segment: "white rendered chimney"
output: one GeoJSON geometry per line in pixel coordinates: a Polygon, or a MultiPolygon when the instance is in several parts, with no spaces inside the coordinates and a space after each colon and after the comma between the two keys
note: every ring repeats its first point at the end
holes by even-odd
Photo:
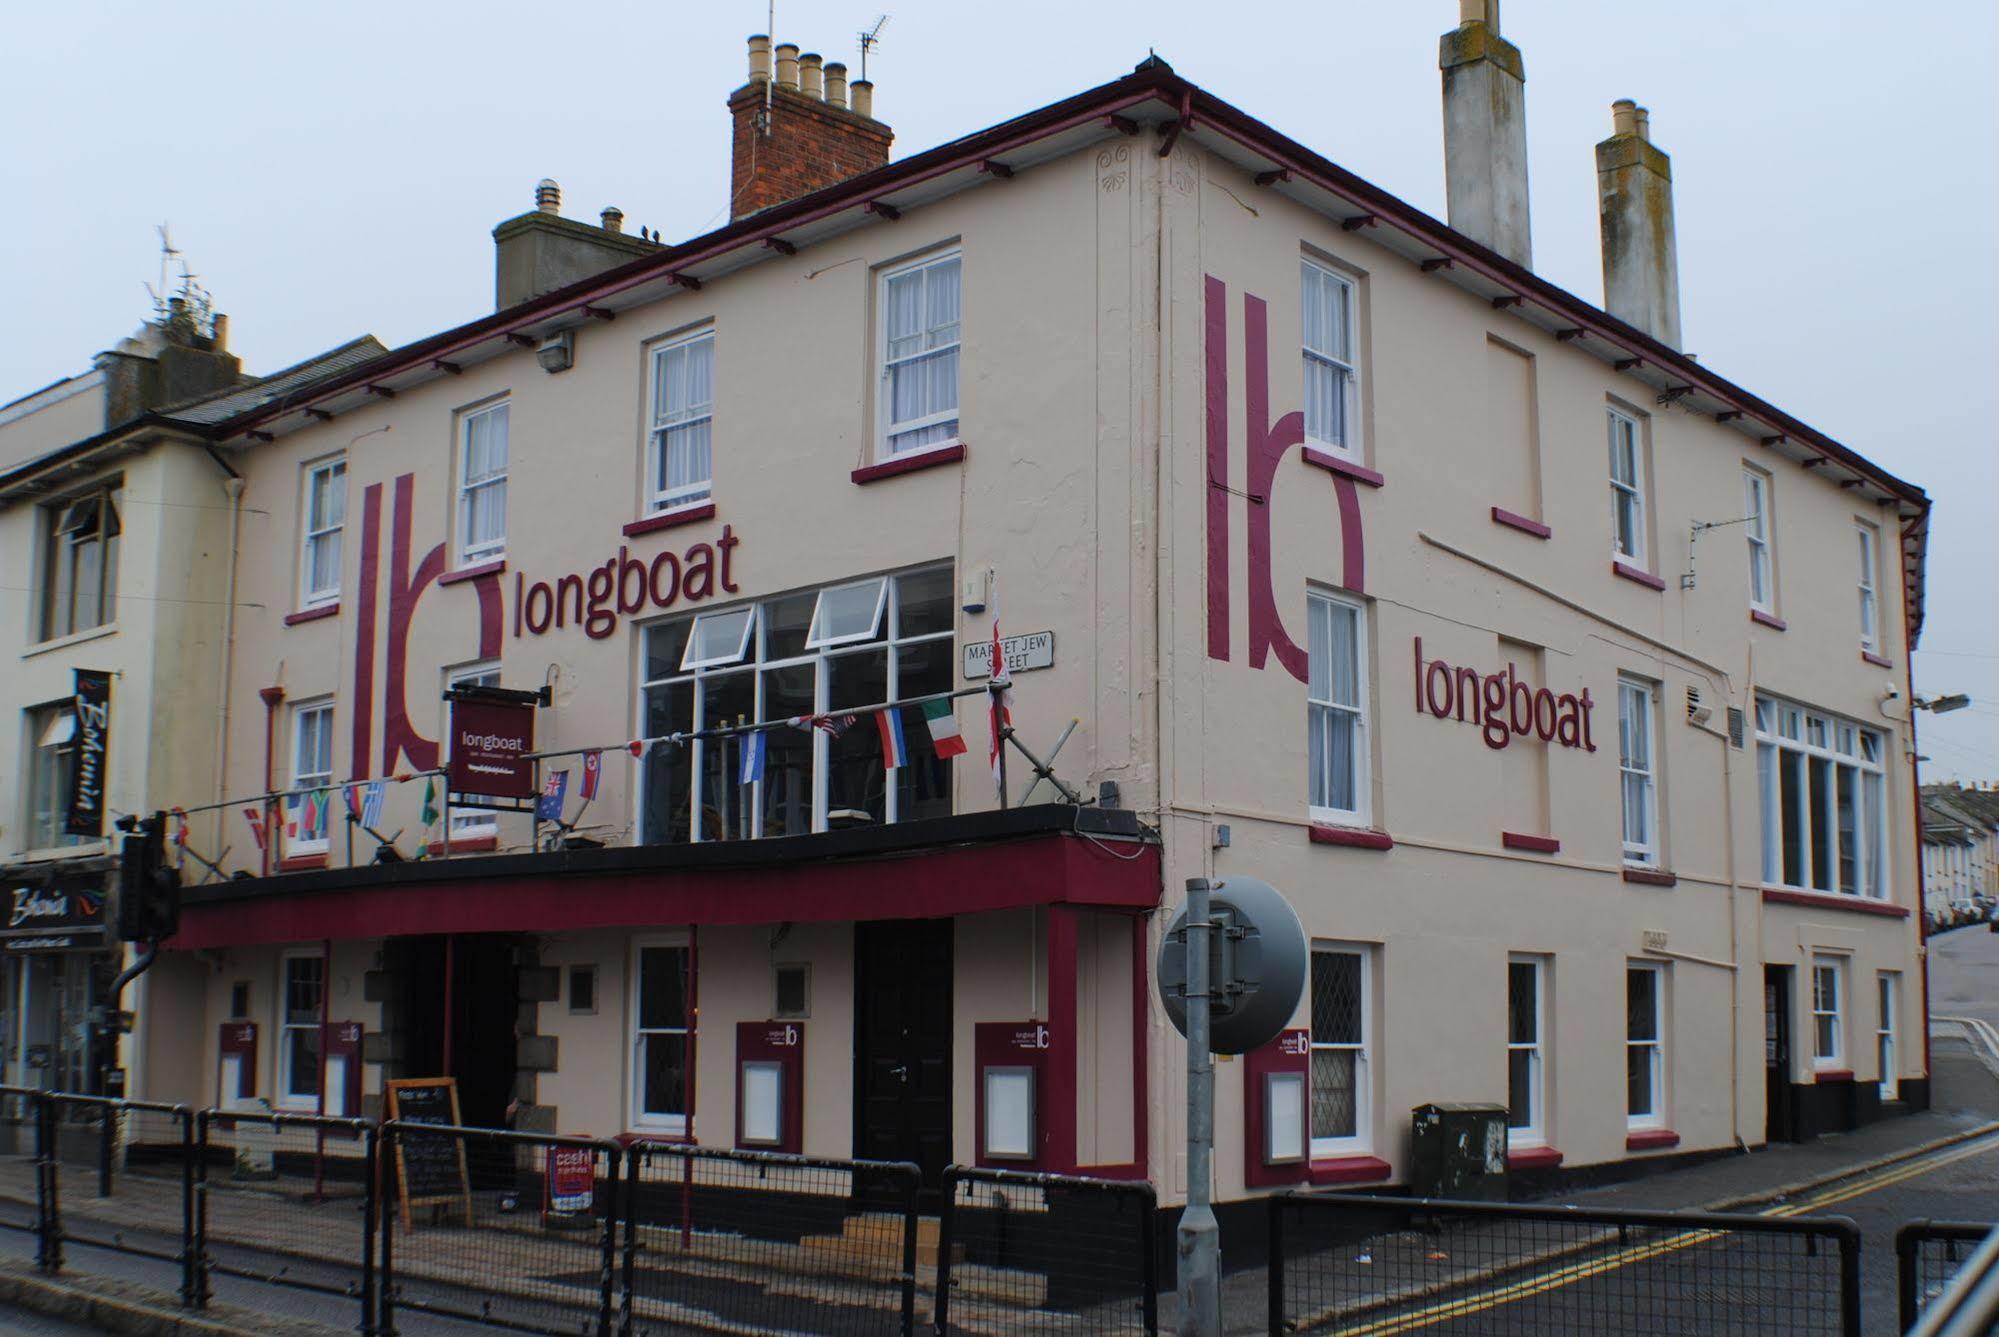
{"type": "Polygon", "coordinates": [[[1440,39],[1440,67],[1442,74],[1448,219],[1452,227],[1520,265],[1531,270],[1531,255],[1524,101],[1524,68],[1519,50],[1499,35],[1499,0],[1461,0],[1462,23],[1440,39]]]}
{"type": "Polygon", "coordinates": [[[1613,103],[1613,135],[1596,146],[1605,310],[1677,350],[1681,341],[1679,298],[1670,158],[1649,141],[1649,112],[1627,99],[1613,103]]]}

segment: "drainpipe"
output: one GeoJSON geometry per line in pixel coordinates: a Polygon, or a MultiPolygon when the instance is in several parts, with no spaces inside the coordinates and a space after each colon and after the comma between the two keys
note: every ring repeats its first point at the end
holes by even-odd
{"type": "MultiPolygon", "coordinates": [[[[236,632],[236,605],[237,577],[244,480],[232,470],[222,484],[230,503],[230,533],[228,550],[225,600],[223,607],[223,661],[218,679],[218,726],[214,756],[214,780],[212,801],[220,804],[226,797],[226,781],[229,747],[231,688],[236,632]]],[[[227,809],[218,808],[215,815],[216,824],[213,848],[219,850],[226,827],[227,809]]],[[[224,470],[230,467],[211,450],[210,454],[224,470]]]]}

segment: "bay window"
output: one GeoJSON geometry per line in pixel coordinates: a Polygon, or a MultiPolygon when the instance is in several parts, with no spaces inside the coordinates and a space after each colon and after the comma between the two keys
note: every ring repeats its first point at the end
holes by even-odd
{"type": "Polygon", "coordinates": [[[1855,723],[1773,698],[1759,696],[1756,701],[1757,759],[1763,849],[1761,878],[1770,886],[1884,899],[1888,894],[1884,735],[1855,723]]]}
{"type": "Polygon", "coordinates": [[[955,601],[951,567],[936,566],[783,595],[652,624],[644,631],[644,681],[638,707],[645,737],[779,721],[762,733],[762,765],[746,784],[744,765],[748,736],[701,739],[649,747],[642,768],[640,823],[644,843],[672,843],[798,834],[847,825],[946,815],[951,811],[950,766],[929,747],[920,712],[903,708],[908,761],[892,771],[884,767],[880,730],[866,714],[825,727],[781,723],[950,691],[955,685],[955,601]]]}

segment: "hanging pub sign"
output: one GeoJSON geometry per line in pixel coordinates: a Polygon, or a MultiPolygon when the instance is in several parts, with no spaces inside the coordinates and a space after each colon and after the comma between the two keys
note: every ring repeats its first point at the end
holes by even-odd
{"type": "Polygon", "coordinates": [[[40,953],[90,949],[102,946],[105,940],[103,888],[99,884],[67,883],[7,886],[6,899],[0,910],[6,916],[0,923],[0,949],[12,953],[40,953]]]}
{"type": "Polygon", "coordinates": [[[458,695],[451,699],[448,781],[451,792],[514,799],[528,799],[536,796],[533,768],[535,705],[528,702],[498,701],[458,695]]]}
{"type": "Polygon", "coordinates": [[[110,673],[79,669],[74,671],[74,763],[64,827],[65,834],[98,837],[103,835],[104,791],[109,732],[110,673]]]}

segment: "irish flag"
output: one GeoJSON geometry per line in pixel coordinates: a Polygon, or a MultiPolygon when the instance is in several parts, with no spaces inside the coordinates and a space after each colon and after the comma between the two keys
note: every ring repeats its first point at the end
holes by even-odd
{"type": "Polygon", "coordinates": [[[941,699],[922,702],[921,708],[937,757],[942,760],[966,753],[969,748],[960,733],[951,701],[941,699]]]}

